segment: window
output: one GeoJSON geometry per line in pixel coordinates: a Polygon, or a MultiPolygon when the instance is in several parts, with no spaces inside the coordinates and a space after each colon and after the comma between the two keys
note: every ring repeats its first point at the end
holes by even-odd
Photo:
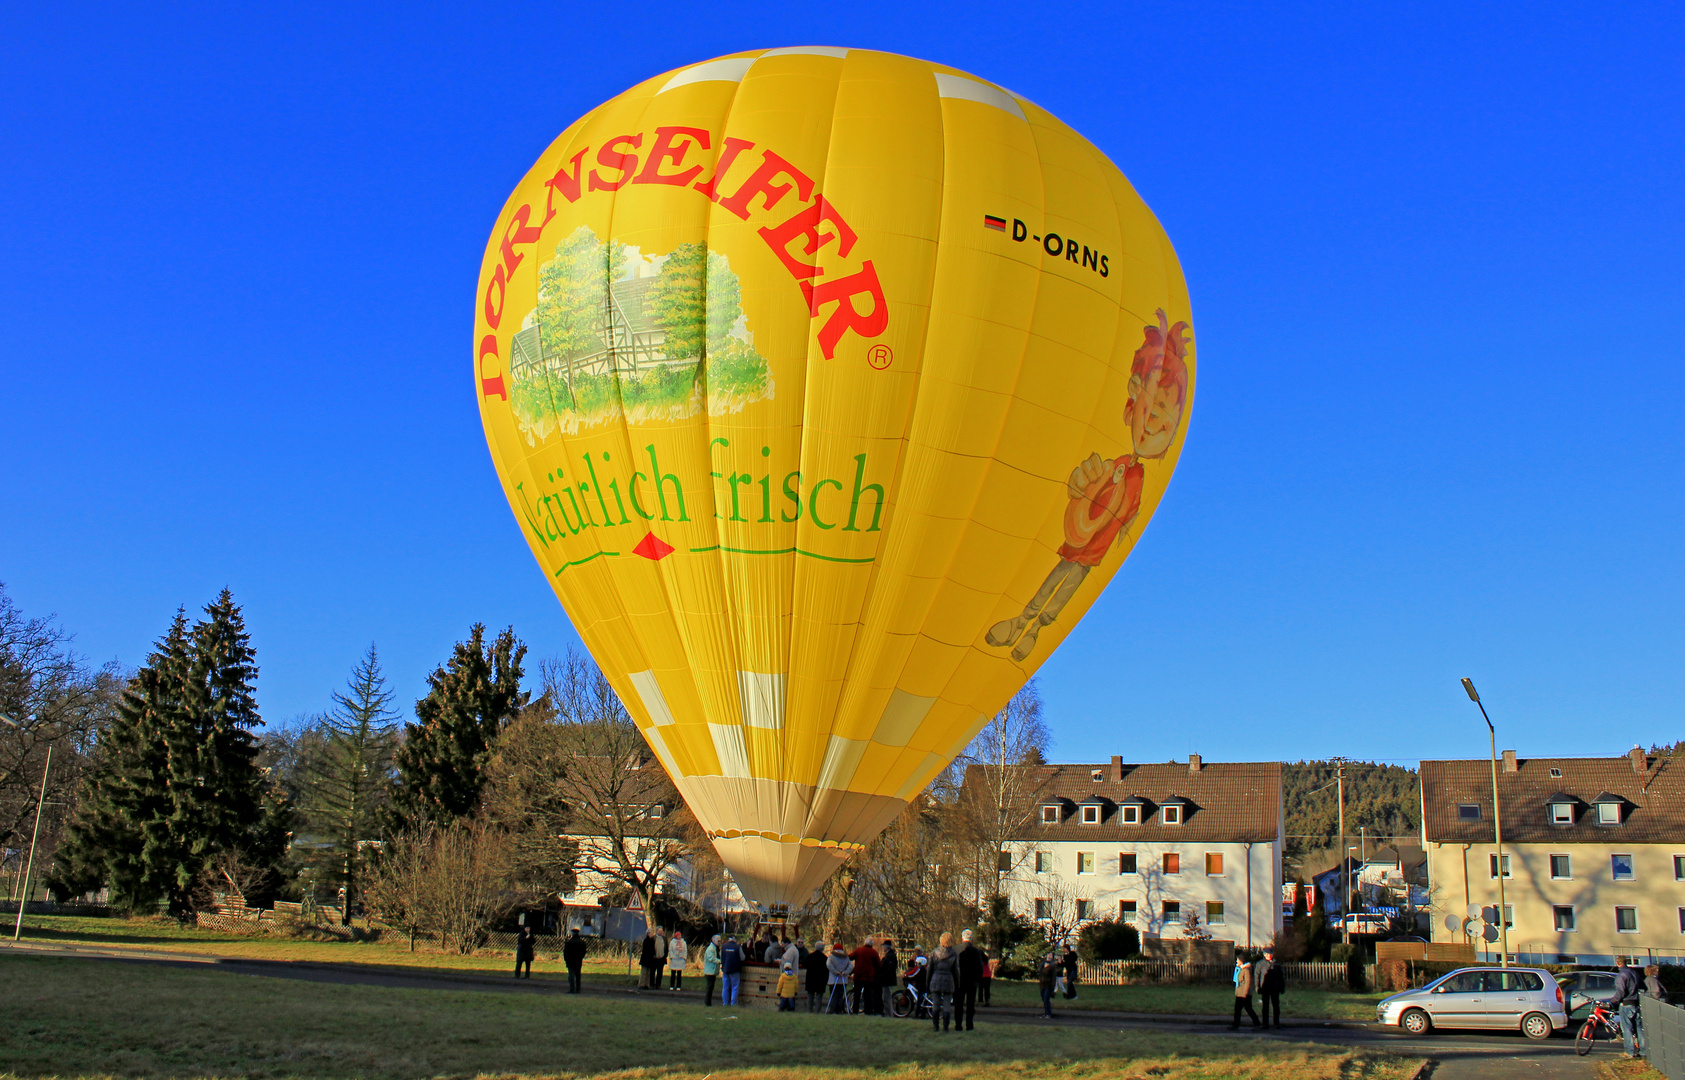
{"type": "Polygon", "coordinates": [[[1553,825],[1574,825],[1573,803],[1551,803],[1549,808],[1550,812],[1550,820],[1553,825]]]}
{"type": "Polygon", "coordinates": [[[1179,825],[1181,821],[1182,807],[1178,804],[1169,804],[1162,807],[1161,816],[1162,823],[1166,825],[1179,825]]]}
{"type": "Polygon", "coordinates": [[[1620,825],[1620,815],[1621,807],[1619,803],[1611,802],[1602,802],[1597,805],[1599,825],[1620,825]]]}
{"type": "MultiPolygon", "coordinates": [[[[1118,918],[1121,922],[1131,923],[1135,920],[1138,909],[1138,903],[1134,900],[1121,900],[1119,904],[1118,918]]],[[[1682,909],[1682,919],[1685,919],[1685,909],[1682,909]]]]}
{"type": "Polygon", "coordinates": [[[1141,816],[1141,806],[1134,804],[1124,805],[1121,809],[1121,820],[1123,824],[1132,825],[1140,824],[1141,816]]]}
{"type": "Polygon", "coordinates": [[[1012,870],[1013,866],[1013,858],[1011,852],[1006,850],[999,851],[997,867],[1000,872],[1008,872],[1012,870]]]}
{"type": "Polygon", "coordinates": [[[1631,854],[1611,854],[1611,867],[1612,881],[1630,881],[1634,880],[1633,860],[1631,854]]]}
{"type": "Polygon", "coordinates": [[[1554,925],[1556,932],[1572,932],[1576,930],[1575,915],[1573,906],[1559,905],[1553,907],[1554,925]]]}
{"type": "MultiPolygon", "coordinates": [[[[1499,856],[1495,853],[1489,855],[1489,868],[1490,876],[1495,879],[1499,876],[1499,856]]],[[[1510,855],[1506,854],[1502,856],[1503,877],[1508,878],[1512,877],[1511,870],[1510,855]]]]}
{"type": "Polygon", "coordinates": [[[1639,932],[1637,908],[1630,906],[1616,906],[1615,911],[1615,921],[1617,933],[1635,933],[1639,932]]]}
{"type": "Polygon", "coordinates": [[[1680,929],[1681,934],[1685,934],[1685,906],[1678,909],[1680,929]]]}
{"type": "Polygon", "coordinates": [[[1217,901],[1207,901],[1206,906],[1206,925],[1211,926],[1218,926],[1225,925],[1225,906],[1223,902],[1217,901]]]}
{"type": "Polygon", "coordinates": [[[1076,917],[1079,922],[1092,920],[1094,917],[1094,901],[1085,899],[1080,899],[1076,901],[1076,917]]]}
{"type": "Polygon", "coordinates": [[[1091,777],[1094,782],[1102,782],[1104,779],[1104,769],[1093,769],[1091,772],[1091,777]]]}
{"type": "Polygon", "coordinates": [[[1041,819],[1043,824],[1058,824],[1060,821],[1060,808],[1056,805],[1044,805],[1041,810],[1041,819]]]}
{"type": "Polygon", "coordinates": [[[1082,824],[1089,825],[1099,824],[1101,819],[1101,807],[1096,805],[1085,805],[1081,808],[1082,812],[1081,820],[1082,824]]]}
{"type": "Polygon", "coordinates": [[[1080,875],[1091,875],[1095,873],[1095,855],[1091,852],[1078,852],[1076,856],[1076,873],[1080,875]]]}
{"type": "Polygon", "coordinates": [[[1038,921],[1047,921],[1050,917],[1050,900],[1043,898],[1037,898],[1034,902],[1035,919],[1038,921]]]}
{"type": "Polygon", "coordinates": [[[1497,992],[1536,992],[1543,989],[1543,980],[1537,973],[1521,971],[1485,971],[1483,975],[1483,990],[1488,993],[1497,992]]]}
{"type": "Polygon", "coordinates": [[[1571,865],[1571,857],[1566,854],[1554,854],[1549,857],[1550,874],[1553,880],[1572,880],[1571,865]]]}
{"type": "Polygon", "coordinates": [[[1482,992],[1482,973],[1477,971],[1472,972],[1460,972],[1449,976],[1435,988],[1442,992],[1449,993],[1469,993],[1482,992]]]}
{"type": "Polygon", "coordinates": [[[1224,872],[1224,854],[1219,852],[1206,852],[1205,857],[1205,873],[1209,876],[1222,876],[1224,872]]]}
{"type": "Polygon", "coordinates": [[[647,809],[645,816],[650,819],[660,819],[664,817],[664,806],[660,804],[654,804],[647,809]]]}
{"type": "Polygon", "coordinates": [[[1514,910],[1513,905],[1505,904],[1503,910],[1504,927],[1507,929],[1513,929],[1515,925],[1514,920],[1514,910]]]}
{"type": "Polygon", "coordinates": [[[1481,807],[1477,804],[1459,804],[1457,808],[1457,815],[1459,820],[1464,821],[1477,821],[1481,819],[1481,807]]]}
{"type": "Polygon", "coordinates": [[[1035,873],[1046,873],[1053,871],[1053,857],[1051,853],[1039,851],[1035,853],[1035,873]]]}
{"type": "Polygon", "coordinates": [[[1562,774],[1560,768],[1552,768],[1549,770],[1551,778],[1557,779],[1561,778],[1562,774]]]}
{"type": "Polygon", "coordinates": [[[1180,873],[1180,864],[1179,853],[1172,852],[1168,853],[1164,853],[1162,857],[1162,872],[1168,875],[1180,873]]]}
{"type": "Polygon", "coordinates": [[[1119,858],[1119,874],[1133,874],[1137,873],[1137,856],[1133,853],[1120,853],[1119,858]]]}
{"type": "Polygon", "coordinates": [[[1162,905],[1162,915],[1163,921],[1167,924],[1180,921],[1181,917],[1181,904],[1177,901],[1164,901],[1162,905]]]}
{"type": "Polygon", "coordinates": [[[1685,881],[1685,855],[1675,855],[1673,858],[1673,866],[1676,881],[1685,881]]]}

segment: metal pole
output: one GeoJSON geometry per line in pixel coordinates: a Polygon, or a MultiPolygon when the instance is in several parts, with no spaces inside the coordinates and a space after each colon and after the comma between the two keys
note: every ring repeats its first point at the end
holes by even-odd
{"type": "Polygon", "coordinates": [[[31,884],[34,858],[38,841],[39,831],[48,783],[53,745],[49,742],[43,773],[43,777],[27,867],[25,872],[23,892],[19,900],[19,908],[14,929],[14,941],[20,940],[21,926],[31,884]]]}
{"type": "Polygon", "coordinates": [[[1509,966],[1509,951],[1507,945],[1507,921],[1505,913],[1504,858],[1501,828],[1501,811],[1499,805],[1497,758],[1494,727],[1470,679],[1464,678],[1462,682],[1469,697],[1477,704],[1488,727],[1491,744],[1491,777],[1497,865],[1498,896],[1499,900],[1497,915],[1501,953],[1501,966],[1509,966]]]}
{"type": "Polygon", "coordinates": [[[1341,915],[1342,931],[1342,943],[1350,944],[1349,925],[1346,917],[1349,904],[1349,869],[1347,863],[1348,854],[1345,846],[1343,789],[1344,771],[1344,758],[1336,758],[1337,769],[1339,849],[1337,853],[1339,858],[1341,890],[1339,910],[1341,915]]]}

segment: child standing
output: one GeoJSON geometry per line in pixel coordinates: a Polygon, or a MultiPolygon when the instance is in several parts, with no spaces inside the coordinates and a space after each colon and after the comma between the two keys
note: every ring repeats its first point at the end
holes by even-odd
{"type": "Polygon", "coordinates": [[[795,1012],[795,1001],[798,990],[798,982],[793,966],[785,963],[777,984],[778,1006],[778,1011],[785,1012],[795,1012]]]}

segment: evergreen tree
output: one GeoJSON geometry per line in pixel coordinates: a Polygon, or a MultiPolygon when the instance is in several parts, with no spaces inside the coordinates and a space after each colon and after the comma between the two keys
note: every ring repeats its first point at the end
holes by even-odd
{"type": "Polygon", "coordinates": [[[471,815],[478,809],[485,768],[500,730],[526,705],[529,696],[520,690],[525,649],[508,627],[488,647],[484,642],[484,625],[474,624],[467,641],[457,643],[450,659],[429,677],[429,694],[415,704],[418,723],[406,725],[405,739],[397,754],[398,781],[394,796],[397,823],[406,827],[447,823],[471,815]]]}
{"type": "Polygon", "coordinates": [[[348,906],[360,897],[363,871],[360,843],[380,837],[384,813],[391,793],[394,749],[397,741],[397,712],[389,708],[393,698],[381,671],[373,644],[353,669],[346,691],[332,693],[333,709],[317,723],[318,740],[304,768],[302,808],[305,826],[313,837],[329,841],[324,877],[344,887],[348,906]]]}

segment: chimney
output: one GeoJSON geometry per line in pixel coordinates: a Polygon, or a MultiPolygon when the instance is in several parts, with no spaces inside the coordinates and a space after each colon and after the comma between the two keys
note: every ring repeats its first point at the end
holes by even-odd
{"type": "Polygon", "coordinates": [[[1198,754],[1191,754],[1189,757],[1189,773],[1196,773],[1200,772],[1202,767],[1202,757],[1198,754]]]}
{"type": "Polygon", "coordinates": [[[1640,775],[1644,774],[1648,766],[1648,757],[1645,751],[1639,746],[1635,745],[1629,753],[1629,758],[1634,772],[1640,775]]]}
{"type": "Polygon", "coordinates": [[[1511,749],[1502,751],[1501,757],[1503,773],[1516,773],[1518,770],[1518,764],[1515,750],[1511,749]]]}
{"type": "Polygon", "coordinates": [[[1110,774],[1110,778],[1113,783],[1121,783],[1123,779],[1123,763],[1121,755],[1113,755],[1111,759],[1110,774]]]}

